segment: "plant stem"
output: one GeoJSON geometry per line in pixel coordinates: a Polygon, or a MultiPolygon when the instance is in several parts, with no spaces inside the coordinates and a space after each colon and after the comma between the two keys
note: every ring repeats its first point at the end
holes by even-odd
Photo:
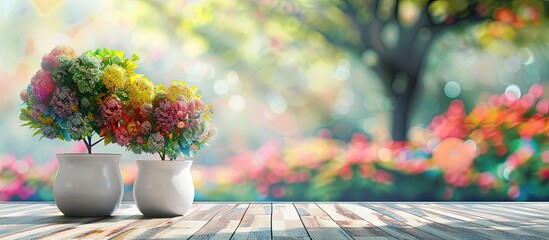
{"type": "Polygon", "coordinates": [[[86,139],[85,138],[81,140],[85,143],[86,149],[88,149],[88,145],[89,145],[86,139]]]}
{"type": "Polygon", "coordinates": [[[104,140],[104,137],[100,139],[99,140],[92,144],[91,143],[91,147],[95,146],[97,144],[103,140],[104,140]]]}
{"type": "Polygon", "coordinates": [[[92,152],[92,148],[91,150],[92,146],[91,144],[92,138],[92,136],[87,136],[87,141],[88,139],[86,146],[88,150],[88,154],[91,154],[92,152]]]}
{"type": "Polygon", "coordinates": [[[165,154],[161,153],[163,152],[158,152],[161,159],[161,160],[165,160],[165,154]]]}

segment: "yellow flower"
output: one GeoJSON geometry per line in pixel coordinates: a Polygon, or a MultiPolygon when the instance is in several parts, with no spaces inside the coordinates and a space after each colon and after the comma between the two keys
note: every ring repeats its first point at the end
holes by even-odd
{"type": "Polygon", "coordinates": [[[137,66],[134,62],[129,60],[130,59],[126,59],[126,60],[122,62],[122,66],[125,70],[126,72],[128,77],[130,77],[134,75],[134,71],[137,67],[137,66]]]}
{"type": "Polygon", "coordinates": [[[133,105],[140,105],[144,103],[151,103],[153,99],[154,95],[154,84],[146,78],[141,75],[134,75],[131,80],[131,84],[129,86],[128,90],[128,94],[131,100],[133,105]]]}
{"type": "Polygon", "coordinates": [[[118,89],[126,88],[125,87],[127,83],[127,79],[126,70],[123,68],[117,65],[108,65],[104,70],[103,78],[103,82],[107,88],[108,89],[112,92],[116,91],[118,89]]]}
{"type": "Polygon", "coordinates": [[[43,125],[51,125],[53,123],[53,119],[49,117],[39,117],[40,120],[43,125]]]}
{"type": "Polygon", "coordinates": [[[186,83],[181,82],[177,83],[178,82],[173,82],[172,84],[167,90],[168,99],[173,102],[179,100],[187,100],[185,101],[191,100],[192,96],[193,98],[196,90],[191,89],[186,83]]]}

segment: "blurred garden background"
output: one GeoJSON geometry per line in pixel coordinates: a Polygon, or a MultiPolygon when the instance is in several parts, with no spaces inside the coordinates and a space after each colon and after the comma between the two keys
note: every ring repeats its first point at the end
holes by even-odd
{"type": "MultiPolygon", "coordinates": [[[[39,68],[42,56],[59,44],[71,46],[76,52],[103,47],[138,54],[141,58],[137,72],[145,74],[157,84],[184,81],[201,89],[204,101],[213,103],[215,110],[213,120],[219,135],[193,158],[192,172],[197,193],[196,200],[330,200],[549,200],[549,25],[548,21],[549,1],[455,0],[451,1],[265,0],[241,1],[232,0],[106,1],[46,0],[6,0],[0,2],[0,166],[0,200],[52,200],[51,188],[57,167],[56,153],[85,151],[84,143],[38,140],[28,128],[20,127],[19,113],[22,102],[18,96],[39,68]]],[[[132,185],[137,171],[135,160],[157,158],[151,155],[134,155],[114,145],[96,147],[96,152],[122,152],[121,170],[126,188],[125,200],[130,200],[132,185]]]]}

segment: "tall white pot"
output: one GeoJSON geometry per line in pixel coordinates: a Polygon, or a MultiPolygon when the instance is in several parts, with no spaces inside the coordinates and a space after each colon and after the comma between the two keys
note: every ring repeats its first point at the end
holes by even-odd
{"type": "Polygon", "coordinates": [[[57,158],[59,163],[57,174],[53,187],[53,194],[56,205],[64,215],[74,217],[98,217],[111,215],[117,208],[122,200],[123,190],[123,184],[118,165],[121,155],[119,154],[86,154],[73,153],[69,154],[57,154],[57,158]]]}
{"type": "Polygon", "coordinates": [[[151,217],[171,217],[185,214],[191,208],[194,198],[194,186],[190,171],[192,161],[172,161],[150,160],[137,160],[138,172],[135,182],[133,195],[139,210],[143,215],[151,217]]]}

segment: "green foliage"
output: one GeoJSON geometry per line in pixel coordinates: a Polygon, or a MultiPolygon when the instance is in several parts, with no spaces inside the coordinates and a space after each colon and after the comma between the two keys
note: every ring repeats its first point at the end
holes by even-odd
{"type": "Polygon", "coordinates": [[[99,89],[101,85],[101,77],[103,72],[101,68],[101,63],[99,59],[94,56],[87,54],[83,54],[76,59],[74,66],[71,67],[70,71],[73,75],[73,80],[78,87],[79,92],[82,94],[90,94],[94,95],[99,93],[99,89]]]}

